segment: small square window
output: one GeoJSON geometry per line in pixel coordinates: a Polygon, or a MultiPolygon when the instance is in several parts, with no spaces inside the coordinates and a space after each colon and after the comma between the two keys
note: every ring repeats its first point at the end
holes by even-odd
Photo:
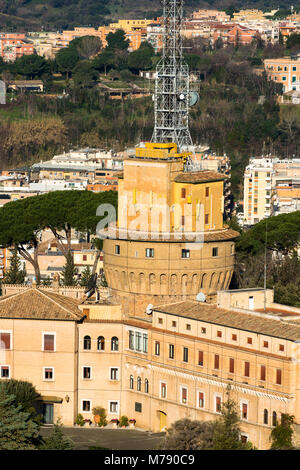
{"type": "Polygon", "coordinates": [[[120,379],[118,377],[119,373],[119,369],[117,368],[111,368],[110,371],[110,380],[116,381],[120,379]]]}
{"type": "Polygon", "coordinates": [[[176,321],[172,321],[172,327],[176,327],[177,326],[177,322],[176,321]]]}
{"type": "Polygon", "coordinates": [[[9,366],[0,366],[0,378],[5,378],[9,379],[10,377],[10,370],[9,366]]]}
{"type": "Polygon", "coordinates": [[[222,336],[222,331],[217,331],[217,337],[221,338],[222,336]]]}
{"type": "Polygon", "coordinates": [[[53,380],[54,378],[54,372],[53,368],[49,368],[51,367],[47,368],[44,368],[44,380],[53,380]]]}
{"type": "Polygon", "coordinates": [[[218,255],[218,248],[216,247],[215,246],[212,250],[212,255],[213,257],[217,257],[218,255]]]}
{"type": "Polygon", "coordinates": [[[252,338],[250,337],[247,338],[247,343],[250,344],[252,344],[252,338]]]}
{"type": "Polygon", "coordinates": [[[282,351],[283,353],[284,349],[284,345],[280,344],[279,347],[279,351],[282,351]]]}
{"type": "Polygon", "coordinates": [[[206,328],[202,327],[201,329],[201,333],[204,334],[206,334],[206,328]]]}
{"type": "Polygon", "coordinates": [[[141,413],[142,411],[142,404],[137,402],[135,402],[135,411],[141,413]]]}
{"type": "Polygon", "coordinates": [[[91,379],[91,367],[83,367],[83,379],[91,379]]]}
{"type": "Polygon", "coordinates": [[[182,249],[182,252],[181,257],[184,259],[190,258],[190,250],[186,249],[182,249]]]}
{"type": "Polygon", "coordinates": [[[235,341],[237,340],[237,335],[236,334],[232,334],[232,340],[235,341]]]}
{"type": "Polygon", "coordinates": [[[119,403],[116,401],[110,401],[109,403],[109,407],[110,413],[118,413],[119,403]]]}
{"type": "Polygon", "coordinates": [[[158,318],[158,323],[161,324],[163,323],[163,319],[162,318],[158,318]]]}
{"type": "Polygon", "coordinates": [[[263,344],[264,347],[267,348],[268,348],[268,341],[264,341],[263,344]]]}
{"type": "Polygon", "coordinates": [[[146,251],[146,257],[149,258],[154,258],[154,248],[147,248],[146,251]]]}
{"type": "Polygon", "coordinates": [[[82,411],[85,412],[90,412],[91,410],[91,401],[89,400],[83,400],[82,403],[82,411]]]}
{"type": "Polygon", "coordinates": [[[191,324],[186,324],[186,330],[191,330],[191,324]]]}

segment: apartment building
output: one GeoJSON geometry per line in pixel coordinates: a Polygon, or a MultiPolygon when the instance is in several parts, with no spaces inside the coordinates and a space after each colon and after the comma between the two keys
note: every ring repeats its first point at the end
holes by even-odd
{"type": "Polygon", "coordinates": [[[297,385],[300,330],[300,310],[273,304],[271,291],[255,290],[220,292],[217,306],[195,301],[187,301],[157,306],[143,319],[124,316],[120,305],[104,301],[81,301],[55,293],[49,288],[32,287],[0,298],[0,381],[12,378],[32,381],[40,394],[38,409],[42,414],[44,423],[50,424],[61,418],[64,425],[73,425],[78,413],[93,421],[92,409],[99,405],[106,409],[108,420],[124,415],[136,420],[136,426],[156,432],[164,430],[178,419],[186,418],[204,421],[217,418],[229,386],[232,398],[237,402],[241,420],[242,440],[249,440],[260,449],[270,448],[269,434],[284,412],[295,415],[297,433],[299,426],[299,392],[297,385]],[[265,294],[268,300],[266,312],[262,308],[265,294]]]}
{"type": "Polygon", "coordinates": [[[300,91],[300,56],[296,55],[295,56],[279,58],[277,59],[265,59],[264,62],[265,71],[270,79],[278,83],[282,84],[283,88],[283,92],[300,91]]]}
{"type": "Polygon", "coordinates": [[[220,23],[222,24],[216,24],[212,26],[213,32],[213,38],[214,44],[220,38],[225,44],[240,45],[245,45],[249,44],[256,38],[260,37],[259,32],[255,29],[251,28],[238,24],[226,24],[220,23]]]}
{"type": "Polygon", "coordinates": [[[24,55],[32,55],[35,51],[33,43],[27,40],[24,33],[0,33],[0,57],[6,62],[13,62],[24,55]]]}
{"type": "Polygon", "coordinates": [[[263,157],[261,158],[251,158],[249,164],[246,168],[244,174],[244,225],[252,225],[269,216],[284,213],[289,213],[300,209],[300,159],[283,160],[273,157],[263,157]]]}
{"type": "Polygon", "coordinates": [[[244,225],[252,225],[257,223],[261,220],[272,215],[273,215],[273,207],[272,203],[273,199],[273,195],[272,178],[274,174],[274,158],[251,158],[249,164],[246,168],[244,174],[244,225]]]}
{"type": "Polygon", "coordinates": [[[192,18],[195,20],[212,20],[220,22],[223,22],[230,21],[230,16],[225,13],[227,12],[223,11],[217,10],[199,9],[201,10],[195,11],[192,14],[192,18]]]}

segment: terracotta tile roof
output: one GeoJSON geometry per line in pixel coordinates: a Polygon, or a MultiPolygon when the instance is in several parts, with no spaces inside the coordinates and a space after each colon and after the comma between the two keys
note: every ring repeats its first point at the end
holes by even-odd
{"type": "Polygon", "coordinates": [[[29,288],[29,289],[16,294],[0,297],[0,318],[40,319],[47,320],[60,320],[77,321],[81,320],[84,316],[77,306],[82,302],[77,300],[48,291],[42,291],[37,288],[29,288]]]}
{"type": "Polygon", "coordinates": [[[186,301],[182,302],[158,306],[154,307],[154,311],[175,315],[228,327],[247,331],[259,334],[267,335],[288,340],[295,341],[300,340],[300,326],[279,320],[271,319],[260,316],[220,309],[216,305],[206,304],[194,301],[186,301]]]}
{"type": "MultiPolygon", "coordinates": [[[[41,253],[48,253],[48,248],[50,244],[51,246],[52,247],[56,247],[58,251],[60,251],[60,247],[56,238],[51,238],[53,239],[50,239],[40,243],[38,248],[38,252],[41,253]]],[[[71,246],[72,251],[90,250],[93,248],[92,247],[91,243],[86,242],[82,242],[80,243],[72,243],[71,246]]],[[[66,243],[64,245],[67,247],[66,243]]]]}
{"type": "Polygon", "coordinates": [[[176,176],[174,181],[176,182],[183,183],[190,183],[192,184],[208,182],[221,181],[227,178],[226,177],[226,176],[222,174],[212,171],[206,170],[202,170],[204,171],[192,172],[185,172],[181,173],[176,176]]]}

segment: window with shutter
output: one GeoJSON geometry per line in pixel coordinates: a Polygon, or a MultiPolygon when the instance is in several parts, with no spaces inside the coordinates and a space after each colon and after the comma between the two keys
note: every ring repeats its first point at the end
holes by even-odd
{"type": "Polygon", "coordinates": [[[214,360],[214,369],[219,369],[219,355],[215,355],[214,360]]]}
{"type": "Polygon", "coordinates": [[[245,364],[244,373],[245,377],[249,377],[250,375],[250,364],[249,362],[245,362],[245,364]]]}
{"type": "Polygon", "coordinates": [[[281,369],[277,369],[276,372],[276,384],[281,385],[282,383],[282,373],[281,369]]]}
{"type": "Polygon", "coordinates": [[[229,360],[229,371],[230,373],[234,373],[234,360],[235,359],[231,358],[229,360]]]}
{"type": "Polygon", "coordinates": [[[11,334],[6,332],[0,332],[0,349],[2,349],[9,350],[11,347],[11,334]]]}
{"type": "Polygon", "coordinates": [[[44,334],[44,345],[43,350],[46,351],[54,351],[55,347],[55,338],[54,334],[44,334]]]}
{"type": "Polygon", "coordinates": [[[199,351],[198,354],[198,365],[203,366],[204,362],[204,356],[203,351],[199,351]]]}

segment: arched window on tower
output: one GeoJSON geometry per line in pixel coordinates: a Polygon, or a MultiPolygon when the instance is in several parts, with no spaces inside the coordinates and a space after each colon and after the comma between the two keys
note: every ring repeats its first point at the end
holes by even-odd
{"type": "Polygon", "coordinates": [[[277,424],[277,413],[274,411],[273,410],[272,417],[272,426],[276,426],[277,424]]]}
{"type": "Polygon", "coordinates": [[[141,391],[141,377],[138,377],[137,380],[137,391],[141,391]]]}
{"type": "Polygon", "coordinates": [[[133,375],[130,375],[130,389],[134,389],[134,380],[133,375]]]}
{"type": "Polygon", "coordinates": [[[111,350],[114,351],[118,351],[119,349],[119,342],[118,338],[114,336],[114,337],[111,338],[111,350]]]}
{"type": "Polygon", "coordinates": [[[149,383],[148,379],[145,379],[145,393],[149,393],[149,383]]]}
{"type": "Polygon", "coordinates": [[[97,340],[97,348],[98,350],[103,351],[105,350],[105,338],[103,336],[99,336],[97,340]]]}
{"type": "Polygon", "coordinates": [[[89,336],[85,336],[84,338],[83,345],[83,349],[86,350],[90,350],[91,348],[91,337],[89,336]]]}

